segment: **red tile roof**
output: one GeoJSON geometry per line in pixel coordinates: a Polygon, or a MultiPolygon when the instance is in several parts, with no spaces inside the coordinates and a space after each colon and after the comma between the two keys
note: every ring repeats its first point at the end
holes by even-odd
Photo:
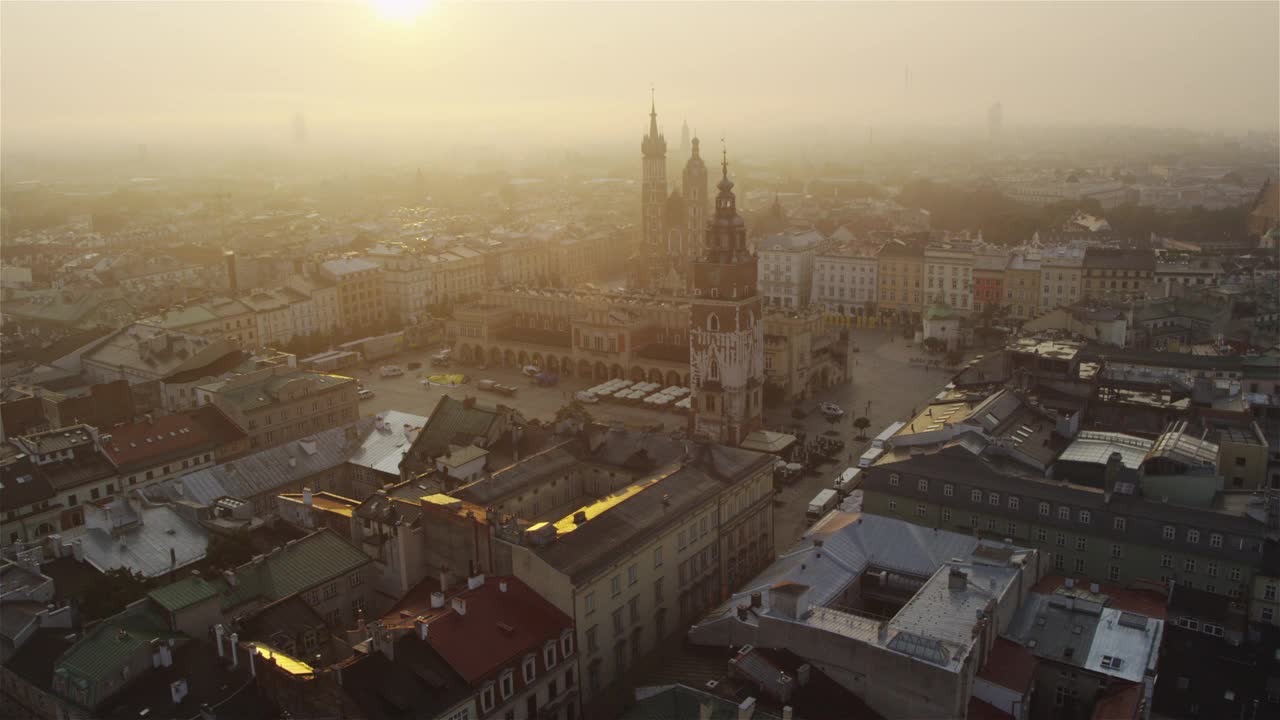
{"type": "Polygon", "coordinates": [[[1114,686],[1101,697],[1095,705],[1091,720],[1133,720],[1139,717],[1139,710],[1142,698],[1142,685],[1134,683],[1127,683],[1121,686],[1114,686]]]}
{"type": "MultiPolygon", "coordinates": [[[[1162,620],[1167,618],[1168,595],[1151,589],[1132,589],[1098,582],[1100,593],[1109,596],[1108,607],[1135,613],[1162,620]]],[[[1066,577],[1058,575],[1047,575],[1032,588],[1033,592],[1045,595],[1051,595],[1059,588],[1064,586],[1066,577]]],[[[1091,581],[1077,578],[1074,583],[1076,588],[1088,588],[1091,581]]]]}
{"type": "Polygon", "coordinates": [[[519,663],[528,652],[537,656],[538,675],[543,673],[542,649],[548,640],[558,640],[562,631],[572,628],[572,620],[519,580],[511,577],[489,577],[481,587],[452,594],[444,608],[423,613],[428,619],[428,642],[464,678],[474,686],[496,677],[500,670],[509,667],[515,670],[517,687],[521,684],[519,663]],[[452,609],[453,599],[463,599],[466,604],[465,616],[452,609]],[[505,593],[499,586],[505,582],[505,593]]]}
{"type": "Polygon", "coordinates": [[[1037,665],[1037,661],[1033,654],[1023,646],[1004,638],[998,638],[977,676],[992,683],[1012,690],[1023,695],[1027,694],[1031,689],[1037,665]]]}
{"type": "Polygon", "coordinates": [[[156,417],[150,422],[144,421],[113,428],[100,434],[104,453],[116,467],[121,469],[130,468],[149,467],[168,459],[190,456],[206,448],[213,448],[204,426],[195,422],[187,415],[176,414],[156,417]]]}
{"type": "Polygon", "coordinates": [[[1013,720],[1014,716],[1003,711],[981,700],[974,697],[970,697],[968,704],[967,720],[1013,720]]]}

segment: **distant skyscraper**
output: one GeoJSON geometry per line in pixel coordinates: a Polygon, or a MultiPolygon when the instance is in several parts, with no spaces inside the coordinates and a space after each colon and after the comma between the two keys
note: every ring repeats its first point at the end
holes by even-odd
{"type": "Polygon", "coordinates": [[[300,145],[306,142],[307,136],[306,124],[304,115],[300,112],[294,114],[292,126],[293,139],[296,144],[300,145]]]}
{"type": "Polygon", "coordinates": [[[680,151],[680,156],[685,156],[689,153],[690,139],[690,130],[686,119],[683,123],[682,128],[680,151]]]}
{"type": "Polygon", "coordinates": [[[999,140],[1002,132],[1003,113],[1001,103],[997,102],[989,107],[987,120],[989,139],[992,143],[999,140]]]}
{"type": "Polygon", "coordinates": [[[642,140],[642,186],[641,259],[633,269],[636,274],[636,288],[648,288],[661,277],[661,268],[667,267],[665,235],[663,228],[664,211],[667,200],[666,161],[666,138],[658,130],[656,106],[651,96],[651,107],[649,132],[642,140]]]}
{"type": "Polygon", "coordinates": [[[764,369],[762,308],[757,289],[758,268],[757,257],[747,248],[745,223],[737,212],[732,180],[727,177],[727,156],[722,163],[722,179],[718,184],[714,218],[706,228],[703,254],[692,264],[693,292],[690,321],[691,409],[688,432],[736,448],[749,433],[761,427],[764,369]]]}

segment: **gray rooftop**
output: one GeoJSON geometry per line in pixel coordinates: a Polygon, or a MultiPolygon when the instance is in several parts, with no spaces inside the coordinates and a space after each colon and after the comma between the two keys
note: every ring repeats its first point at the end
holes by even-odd
{"type": "Polygon", "coordinates": [[[400,462],[411,446],[419,431],[426,425],[428,418],[419,415],[393,410],[389,410],[378,414],[363,433],[360,443],[347,462],[353,465],[368,468],[376,472],[398,477],[400,462]]]}

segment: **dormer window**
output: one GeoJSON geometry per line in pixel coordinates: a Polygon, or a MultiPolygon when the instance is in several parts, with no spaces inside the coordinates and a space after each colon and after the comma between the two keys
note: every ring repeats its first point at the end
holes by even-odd
{"type": "Polygon", "coordinates": [[[514,672],[511,670],[507,670],[500,676],[500,686],[501,698],[504,700],[508,699],[514,692],[514,672]]]}

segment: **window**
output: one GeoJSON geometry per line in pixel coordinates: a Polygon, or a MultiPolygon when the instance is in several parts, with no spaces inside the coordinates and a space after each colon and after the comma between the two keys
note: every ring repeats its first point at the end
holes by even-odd
{"type": "Polygon", "coordinates": [[[918,479],[918,490],[921,492],[928,492],[928,479],[918,479]]]}
{"type": "Polygon", "coordinates": [[[971,502],[982,502],[982,494],[981,490],[975,489],[971,491],[971,502]]]}
{"type": "Polygon", "coordinates": [[[1164,553],[1161,558],[1161,568],[1173,568],[1173,558],[1172,554],[1164,553]]]}
{"type": "Polygon", "coordinates": [[[895,487],[899,486],[900,477],[898,473],[891,473],[889,476],[889,482],[890,486],[895,487]]]}
{"type": "Polygon", "coordinates": [[[1162,536],[1164,540],[1174,540],[1176,535],[1176,530],[1173,526],[1167,525],[1163,527],[1162,536]]]}
{"type": "Polygon", "coordinates": [[[1078,521],[1082,524],[1091,524],[1091,515],[1090,511],[1084,510],[1078,511],[1078,521]]]}
{"type": "Polygon", "coordinates": [[[1058,509],[1058,519],[1070,521],[1070,508],[1065,506],[1060,506],[1058,509]]]}
{"type": "Polygon", "coordinates": [[[1020,498],[1013,496],[1009,496],[1007,502],[1008,508],[1012,510],[1018,510],[1020,506],[1020,498]]]}
{"type": "MultiPolygon", "coordinates": [[[[556,652],[556,644],[554,641],[550,641],[544,646],[543,653],[544,667],[547,669],[554,667],[557,661],[556,652]]],[[[554,691],[551,696],[554,696],[554,691]]]]}
{"type": "Polygon", "coordinates": [[[952,497],[954,493],[954,486],[949,483],[945,484],[943,489],[943,493],[945,497],[952,497]]]}
{"type": "Polygon", "coordinates": [[[1209,537],[1209,543],[1210,547],[1215,548],[1221,548],[1223,543],[1223,535],[1216,533],[1211,533],[1209,537]]]}
{"type": "Polygon", "coordinates": [[[1189,573],[1196,573],[1196,561],[1193,559],[1184,559],[1184,570],[1189,573]]]}
{"type": "Polygon", "coordinates": [[[989,493],[989,504],[993,506],[999,506],[1000,502],[1000,495],[997,493],[989,493]]]}
{"type": "Polygon", "coordinates": [[[1119,581],[1120,575],[1120,570],[1119,566],[1115,565],[1110,565],[1108,572],[1108,581],[1115,582],[1119,581]]]}
{"type": "Polygon", "coordinates": [[[1113,526],[1114,530],[1122,532],[1126,531],[1126,525],[1127,523],[1126,518],[1120,517],[1115,517],[1113,520],[1113,526]]]}
{"type": "Polygon", "coordinates": [[[635,585],[638,581],[638,567],[635,563],[628,567],[628,586],[635,585]]]}
{"type": "Polygon", "coordinates": [[[481,708],[483,712],[488,712],[492,710],[495,703],[494,699],[495,687],[493,682],[488,682],[484,687],[481,693],[481,708]]]}
{"type": "Polygon", "coordinates": [[[657,568],[662,566],[662,548],[663,547],[659,546],[654,549],[653,554],[653,559],[654,567],[657,568]]]}
{"type": "Polygon", "coordinates": [[[611,596],[616,597],[621,594],[621,579],[620,575],[615,575],[611,580],[611,596]]]}
{"type": "Polygon", "coordinates": [[[534,655],[530,654],[524,658],[522,665],[522,676],[525,683],[528,684],[532,682],[536,673],[536,659],[534,655]]]}
{"type": "Polygon", "coordinates": [[[1200,538],[1200,534],[1198,530],[1192,529],[1188,529],[1186,538],[1188,543],[1198,543],[1200,538]]]}
{"type": "Polygon", "coordinates": [[[506,670],[500,677],[500,690],[502,699],[507,699],[512,695],[514,688],[514,672],[510,670],[506,670]]]}
{"type": "Polygon", "coordinates": [[[1082,552],[1086,550],[1086,538],[1082,537],[1078,537],[1075,543],[1075,547],[1076,551],[1082,552]]]}
{"type": "Polygon", "coordinates": [[[1046,517],[1050,515],[1050,504],[1047,502],[1040,502],[1038,506],[1039,516],[1046,517]]]}

